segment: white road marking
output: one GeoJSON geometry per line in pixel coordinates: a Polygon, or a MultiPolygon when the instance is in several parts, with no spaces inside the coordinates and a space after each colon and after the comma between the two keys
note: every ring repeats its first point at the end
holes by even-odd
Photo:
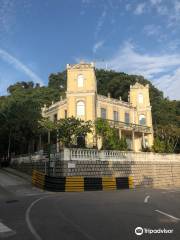
{"type": "Polygon", "coordinates": [[[148,201],[150,197],[150,195],[149,195],[145,197],[144,202],[144,203],[148,203],[148,201]]]}
{"type": "Polygon", "coordinates": [[[41,200],[46,198],[49,196],[46,196],[42,197],[32,202],[28,208],[27,208],[25,216],[27,225],[28,225],[28,227],[31,232],[35,238],[37,240],[42,240],[42,239],[38,233],[37,233],[30,220],[30,213],[33,206],[41,200]]]}
{"type": "Polygon", "coordinates": [[[168,217],[174,219],[172,220],[179,221],[180,219],[180,218],[175,217],[171,215],[159,210],[154,210],[157,212],[168,217]]]}
{"type": "Polygon", "coordinates": [[[2,236],[6,237],[4,236],[8,237],[6,236],[11,236],[15,234],[15,231],[14,231],[5,225],[1,222],[0,223],[0,237],[4,237],[2,236]]]}
{"type": "Polygon", "coordinates": [[[0,233],[7,232],[13,231],[11,229],[2,223],[0,221],[0,233]]]}

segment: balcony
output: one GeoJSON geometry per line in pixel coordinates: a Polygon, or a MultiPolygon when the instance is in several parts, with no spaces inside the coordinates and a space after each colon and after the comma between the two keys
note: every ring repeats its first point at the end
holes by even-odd
{"type": "Polygon", "coordinates": [[[111,127],[119,128],[123,130],[132,131],[142,133],[142,132],[146,133],[150,133],[152,132],[150,127],[142,125],[135,124],[131,123],[127,123],[119,121],[117,121],[106,119],[110,124],[111,127]]]}

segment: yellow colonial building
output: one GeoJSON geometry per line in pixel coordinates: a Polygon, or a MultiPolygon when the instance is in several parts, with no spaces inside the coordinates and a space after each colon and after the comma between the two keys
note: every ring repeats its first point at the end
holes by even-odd
{"type": "MultiPolygon", "coordinates": [[[[59,119],[73,116],[85,120],[85,121],[90,120],[94,122],[97,118],[107,119],[110,123],[110,124],[118,129],[120,138],[124,136],[128,144],[129,149],[136,151],[140,151],[144,147],[151,147],[153,143],[153,133],[151,109],[149,97],[149,85],[144,86],[137,82],[136,84],[130,86],[129,97],[128,102],[125,102],[120,99],[113,99],[110,95],[104,96],[97,94],[97,87],[94,63],[87,63],[81,62],[78,64],[67,64],[67,86],[66,97],[48,107],[44,106],[43,111],[43,116],[48,117],[52,120],[59,120],[59,119]]],[[[87,136],[86,143],[88,147],[92,147],[96,145],[97,141],[96,137],[95,133],[87,136]]]]}

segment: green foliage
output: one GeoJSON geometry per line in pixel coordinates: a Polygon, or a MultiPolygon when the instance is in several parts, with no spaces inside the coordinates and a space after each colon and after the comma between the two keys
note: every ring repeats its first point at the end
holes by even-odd
{"type": "Polygon", "coordinates": [[[165,126],[159,126],[156,128],[155,129],[155,138],[154,142],[153,149],[155,152],[159,152],[170,153],[175,152],[175,150],[179,141],[180,137],[180,128],[177,127],[171,124],[169,124],[165,126]]]}
{"type": "MultiPolygon", "coordinates": [[[[53,90],[54,94],[57,96],[62,96],[63,98],[65,97],[65,93],[67,85],[67,81],[66,80],[67,76],[66,75],[66,71],[62,71],[64,72],[53,73],[55,74],[50,74],[49,79],[48,88],[52,90],[53,90]]],[[[54,99],[57,101],[59,100],[59,97],[56,98],[58,99],[54,99]]]]}
{"type": "Polygon", "coordinates": [[[41,130],[39,127],[39,122],[42,118],[41,113],[41,107],[45,104],[49,105],[54,97],[54,93],[52,90],[45,87],[40,87],[35,85],[31,82],[27,83],[23,82],[18,82],[17,84],[13,85],[8,88],[10,95],[6,96],[0,98],[0,155],[4,155],[8,152],[9,139],[10,137],[10,151],[19,154],[35,151],[38,144],[39,137],[41,130]]]}
{"type": "Polygon", "coordinates": [[[127,143],[125,138],[121,138],[120,140],[118,131],[116,128],[112,128],[109,124],[107,120],[99,118],[99,119],[96,120],[95,125],[96,130],[96,134],[102,137],[102,147],[103,149],[116,150],[127,150],[127,143]]]}
{"type": "Polygon", "coordinates": [[[56,123],[53,122],[47,118],[44,118],[40,120],[39,123],[40,127],[44,130],[48,132],[50,131],[50,132],[57,129],[56,123]]]}
{"type": "Polygon", "coordinates": [[[154,152],[160,153],[164,153],[166,148],[165,144],[166,143],[158,138],[155,138],[154,140],[154,144],[152,148],[153,148],[154,152]]]}
{"type": "Polygon", "coordinates": [[[61,119],[57,122],[58,138],[63,144],[66,147],[74,147],[78,144],[76,144],[77,137],[82,136],[80,137],[85,137],[87,134],[92,132],[92,125],[91,121],[88,121],[86,122],[82,120],[74,118],[75,117],[71,117],[69,118],[61,119]]]}
{"type": "Polygon", "coordinates": [[[49,79],[48,87],[49,86],[51,88],[57,89],[61,91],[64,91],[62,90],[66,91],[66,87],[67,83],[66,78],[67,78],[66,71],[62,72],[61,72],[50,74],[49,79]]]}
{"type": "Polygon", "coordinates": [[[161,153],[172,153],[174,152],[172,143],[169,143],[165,140],[160,140],[159,138],[155,138],[154,140],[154,144],[152,148],[154,152],[161,153]]]}

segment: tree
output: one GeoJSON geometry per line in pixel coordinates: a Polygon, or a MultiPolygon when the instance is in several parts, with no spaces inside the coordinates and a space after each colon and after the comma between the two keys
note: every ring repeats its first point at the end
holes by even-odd
{"type": "Polygon", "coordinates": [[[118,129],[111,127],[107,120],[99,118],[100,119],[97,119],[95,123],[96,133],[98,135],[101,137],[102,137],[102,145],[103,149],[116,150],[127,150],[127,144],[126,139],[122,137],[120,140],[119,136],[118,129]]]}
{"type": "Polygon", "coordinates": [[[71,147],[76,146],[76,143],[77,137],[82,136],[80,137],[85,137],[87,134],[92,132],[92,125],[91,121],[88,121],[86,122],[82,120],[74,118],[75,117],[71,117],[69,118],[61,119],[57,122],[58,140],[62,142],[65,147],[71,147]]]}
{"type": "Polygon", "coordinates": [[[54,94],[58,96],[62,96],[64,99],[65,95],[65,94],[67,83],[66,79],[67,77],[66,71],[61,72],[60,74],[60,72],[52,74],[51,73],[49,77],[48,88],[53,90],[54,94]]]}
{"type": "MultiPolygon", "coordinates": [[[[0,126],[0,155],[4,155],[8,152],[8,148],[10,148],[10,151],[18,154],[30,152],[34,152],[38,144],[39,136],[40,132],[39,131],[39,126],[38,121],[42,118],[41,111],[42,103],[46,102],[43,94],[39,94],[41,89],[36,86],[33,88],[34,84],[30,82],[26,84],[23,82],[11,86],[10,95],[6,96],[7,97],[0,98],[0,111],[1,115],[0,120],[1,125],[0,126]],[[3,115],[6,116],[4,119],[3,115]]],[[[42,87],[41,91],[44,89],[42,87]]]]}
{"type": "Polygon", "coordinates": [[[51,142],[51,132],[55,130],[57,130],[57,124],[52,121],[51,120],[47,118],[44,118],[40,120],[39,123],[41,129],[48,133],[48,144],[52,143],[51,142]]]}
{"type": "Polygon", "coordinates": [[[166,146],[165,142],[159,139],[160,138],[155,138],[154,141],[153,147],[152,148],[154,152],[159,153],[165,153],[166,151],[166,146]]]}
{"type": "Polygon", "coordinates": [[[15,91],[25,89],[32,89],[34,87],[34,83],[31,81],[27,82],[23,81],[22,82],[18,82],[13,85],[10,85],[7,90],[9,93],[13,93],[15,91]]]}
{"type": "Polygon", "coordinates": [[[159,152],[170,153],[175,152],[175,150],[179,142],[180,138],[180,128],[178,128],[170,124],[167,125],[162,127],[163,126],[157,126],[159,127],[155,128],[155,138],[154,142],[153,149],[155,152],[159,152]]]}

